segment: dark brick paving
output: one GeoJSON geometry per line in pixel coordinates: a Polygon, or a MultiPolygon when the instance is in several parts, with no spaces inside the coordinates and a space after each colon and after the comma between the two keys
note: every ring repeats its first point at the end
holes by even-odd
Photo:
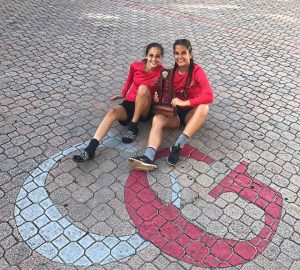
{"type": "MultiPolygon", "coordinates": [[[[172,44],[176,38],[188,38],[192,42],[195,61],[204,67],[212,84],[216,98],[204,127],[193,137],[190,144],[215,160],[209,165],[186,157],[174,171],[170,169],[163,158],[157,161],[158,170],[148,175],[149,185],[163,202],[171,203],[172,185],[169,175],[175,175],[180,187],[180,208],[182,215],[196,226],[219,237],[237,240],[249,240],[256,236],[264,226],[264,211],[233,193],[226,193],[215,199],[207,194],[242,161],[249,161],[248,172],[251,176],[281,193],[283,200],[282,212],[276,233],[263,252],[248,262],[225,269],[241,269],[300,270],[300,116],[299,18],[300,8],[298,1],[228,1],[224,0],[208,1],[79,1],[75,0],[65,1],[8,1],[0,0],[0,231],[0,269],[50,269],[148,269],[199,269],[193,265],[171,257],[152,244],[126,258],[101,265],[93,262],[84,267],[64,263],[68,257],[63,257],[61,264],[46,250],[47,257],[41,255],[41,246],[35,249],[21,236],[15,211],[17,197],[24,183],[39,166],[54,155],[90,138],[103,115],[114,103],[108,100],[111,95],[119,93],[125,80],[130,62],[143,58],[145,45],[153,41],[160,41],[165,47],[164,65],[172,65],[172,44]]],[[[124,201],[124,187],[130,172],[126,162],[127,158],[142,151],[146,144],[150,123],[142,125],[138,141],[127,150],[121,147],[117,139],[107,140],[107,147],[98,150],[95,160],[79,166],[70,160],[71,154],[63,153],[62,158],[48,173],[45,186],[50,198],[61,214],[80,229],[95,234],[120,237],[136,233],[137,229],[127,213],[124,201]]],[[[166,130],[162,148],[168,147],[180,131],[166,130]]],[[[70,254],[82,251],[74,244],[60,247],[70,254]]],[[[118,139],[124,129],[116,123],[110,132],[118,139]]],[[[41,225],[40,230],[42,235],[46,229],[41,225]]],[[[164,235],[168,233],[164,226],[164,235]]]]}

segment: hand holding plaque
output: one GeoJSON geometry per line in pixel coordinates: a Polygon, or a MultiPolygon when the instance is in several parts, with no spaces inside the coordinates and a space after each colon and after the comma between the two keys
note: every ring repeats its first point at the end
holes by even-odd
{"type": "Polygon", "coordinates": [[[153,110],[154,114],[162,114],[166,116],[173,116],[177,115],[177,108],[172,107],[171,102],[174,97],[174,92],[173,88],[172,75],[173,69],[167,69],[163,68],[161,72],[157,93],[158,93],[158,97],[159,99],[157,103],[154,103],[153,110]]]}

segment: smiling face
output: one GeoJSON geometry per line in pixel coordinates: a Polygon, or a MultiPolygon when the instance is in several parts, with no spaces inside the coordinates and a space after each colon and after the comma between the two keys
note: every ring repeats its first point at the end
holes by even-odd
{"type": "Polygon", "coordinates": [[[157,66],[161,64],[162,60],[162,53],[160,48],[156,47],[151,47],[153,48],[150,48],[145,58],[147,61],[146,66],[146,70],[152,70],[156,68],[157,66]]]}
{"type": "Polygon", "coordinates": [[[178,66],[179,71],[185,72],[184,71],[188,70],[192,56],[192,53],[190,53],[187,47],[183,45],[176,45],[174,49],[174,57],[175,61],[178,66]]]}

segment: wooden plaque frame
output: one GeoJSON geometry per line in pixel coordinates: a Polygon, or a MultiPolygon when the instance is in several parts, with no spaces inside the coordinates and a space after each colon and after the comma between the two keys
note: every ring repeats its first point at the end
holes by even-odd
{"type": "Polygon", "coordinates": [[[173,69],[170,69],[164,68],[161,70],[161,74],[157,91],[159,100],[157,103],[154,103],[153,110],[154,114],[162,114],[166,116],[176,116],[177,114],[177,108],[172,107],[171,102],[174,97],[174,92],[172,78],[173,80],[173,69]]]}

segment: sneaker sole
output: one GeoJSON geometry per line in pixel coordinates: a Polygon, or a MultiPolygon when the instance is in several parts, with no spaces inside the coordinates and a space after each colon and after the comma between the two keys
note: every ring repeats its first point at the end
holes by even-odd
{"type": "Polygon", "coordinates": [[[124,139],[122,138],[121,142],[125,144],[129,144],[133,142],[134,142],[134,140],[130,140],[124,139]],[[126,142],[126,140],[127,140],[127,141],[126,142]]]}
{"type": "Polygon", "coordinates": [[[135,159],[129,158],[128,161],[128,166],[132,169],[137,170],[148,171],[152,171],[156,169],[158,167],[154,164],[151,164],[145,163],[141,161],[135,159]]]}
{"type": "Polygon", "coordinates": [[[79,160],[74,158],[76,157],[73,157],[72,160],[77,163],[83,163],[93,159],[95,157],[90,157],[89,159],[85,160],[79,160]]]}
{"type": "Polygon", "coordinates": [[[82,163],[88,161],[86,160],[81,160],[75,159],[73,156],[72,160],[77,163],[82,163]]]}

